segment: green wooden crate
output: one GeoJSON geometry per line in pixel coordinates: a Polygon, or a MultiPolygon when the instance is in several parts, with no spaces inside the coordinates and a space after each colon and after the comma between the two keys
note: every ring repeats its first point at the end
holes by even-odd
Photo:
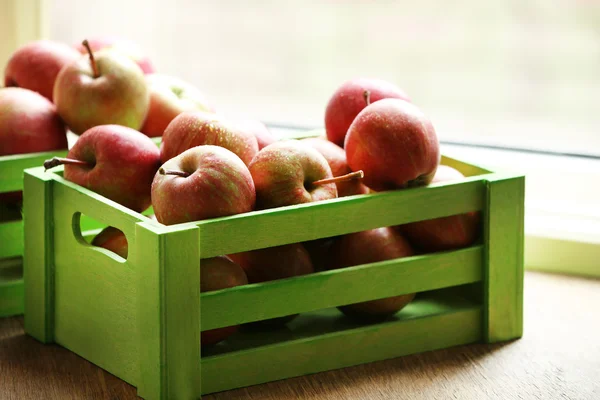
{"type": "Polygon", "coordinates": [[[464,181],[376,194],[368,194],[166,227],[62,178],[60,172],[35,168],[25,171],[25,332],[45,343],[58,343],[136,387],[140,396],[149,399],[191,399],[209,393],[467,343],[506,341],[523,335],[523,266],[524,176],[493,173],[445,156],[442,163],[455,167],[468,176],[464,181]],[[462,213],[480,209],[485,217],[481,242],[465,249],[411,257],[200,294],[199,262],[201,258],[329,237],[363,230],[462,213]],[[366,324],[352,323],[334,308],[341,305],[419,291],[417,298],[392,319],[382,323],[366,324]],[[287,315],[301,313],[287,328],[271,332],[239,332],[211,350],[201,349],[200,331],[287,315]],[[79,226],[82,214],[123,231],[129,242],[128,260],[89,245],[89,235],[79,226]]]}
{"type": "MultiPolygon", "coordinates": [[[[23,298],[24,294],[22,265],[23,245],[23,225],[21,209],[0,204],[0,317],[19,315],[23,313],[23,298]]],[[[40,166],[45,160],[54,156],[64,156],[68,151],[60,151],[24,154],[5,156],[0,156],[0,193],[19,191],[23,189],[23,171],[28,168],[40,166]]]]}

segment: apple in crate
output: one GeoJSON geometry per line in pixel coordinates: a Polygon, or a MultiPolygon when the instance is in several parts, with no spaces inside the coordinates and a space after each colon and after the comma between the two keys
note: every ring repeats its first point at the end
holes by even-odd
{"type": "MultiPolygon", "coordinates": [[[[202,259],[200,263],[201,283],[201,292],[207,292],[235,287],[248,284],[248,279],[243,269],[229,258],[221,256],[206,259],[202,259]]],[[[213,345],[224,340],[235,333],[239,330],[239,325],[234,325],[201,332],[201,342],[202,346],[208,346],[213,345]]]]}
{"type": "Polygon", "coordinates": [[[345,141],[345,148],[348,165],[353,171],[364,170],[364,184],[374,191],[381,191],[427,185],[433,178],[441,157],[438,139],[433,125],[428,117],[414,104],[400,99],[382,99],[367,106],[360,112],[350,126],[345,141]]]}
{"type": "MultiPolygon", "coordinates": [[[[11,87],[0,89],[0,156],[59,150],[66,150],[68,146],[66,128],[56,111],[55,105],[38,93],[24,88],[11,87]]],[[[11,203],[19,203],[23,194],[19,191],[0,194],[0,201],[11,203]]]]}
{"type": "MultiPolygon", "coordinates": [[[[341,176],[351,173],[352,171],[348,166],[346,160],[346,153],[341,147],[325,139],[316,137],[318,138],[306,138],[301,140],[301,142],[314,148],[322,154],[326,159],[334,176],[341,176]]],[[[346,181],[336,183],[338,193],[338,197],[342,197],[360,194],[365,194],[369,192],[369,190],[358,178],[346,181]]]]}
{"type": "Polygon", "coordinates": [[[70,46],[63,43],[50,40],[36,40],[28,43],[20,47],[13,53],[6,66],[4,73],[4,85],[7,87],[21,87],[37,92],[51,101],[53,101],[53,89],[57,75],[63,67],[76,61],[81,56],[78,52],[70,46]]]}
{"type": "MultiPolygon", "coordinates": [[[[259,283],[294,277],[313,273],[314,271],[310,255],[301,243],[293,243],[291,244],[277,246],[238,253],[228,255],[228,257],[242,267],[248,278],[248,283],[259,283]]],[[[277,327],[289,322],[298,316],[298,313],[256,322],[248,325],[256,327],[277,327]]]]}
{"type": "MultiPolygon", "coordinates": [[[[139,45],[127,39],[117,37],[105,36],[106,37],[91,38],[88,42],[93,52],[105,49],[119,52],[131,58],[140,68],[144,74],[150,74],[155,72],[156,70],[150,59],[145,55],[143,53],[139,45]]],[[[73,46],[82,54],[87,54],[87,48],[79,42],[73,46]]]]}
{"type": "Polygon", "coordinates": [[[370,92],[370,102],[374,103],[379,100],[386,98],[396,98],[410,101],[410,99],[404,91],[393,83],[381,79],[369,78],[355,78],[344,82],[337,88],[330,98],[326,106],[324,124],[325,122],[326,138],[339,146],[343,147],[346,134],[351,124],[355,118],[366,106],[365,91],[370,92]]]}
{"type": "Polygon", "coordinates": [[[249,168],[256,187],[257,201],[257,209],[265,209],[332,199],[338,197],[336,183],[346,180],[358,179],[362,178],[362,171],[339,177],[334,177],[325,157],[312,147],[297,140],[291,139],[276,142],[262,149],[250,163],[249,168]]]}
{"type": "MultiPolygon", "coordinates": [[[[330,250],[328,269],[336,269],[412,256],[414,251],[409,243],[400,233],[389,227],[383,227],[344,235],[336,239],[330,250]]],[[[375,321],[385,319],[397,313],[414,299],[417,293],[412,293],[341,306],[337,308],[350,317],[366,321],[375,321]]]]}
{"type": "Polygon", "coordinates": [[[253,211],[256,199],[255,187],[248,168],[236,154],[222,147],[211,145],[200,145],[187,150],[163,164],[155,175],[151,188],[152,204],[158,222],[168,225],[238,214],[253,211]]]}
{"type": "Polygon", "coordinates": [[[149,109],[141,131],[145,134],[151,137],[157,137],[162,136],[169,123],[177,116],[183,112],[196,110],[208,112],[215,112],[215,108],[201,91],[191,84],[177,77],[163,74],[146,74],[146,80],[150,93],[150,100],[149,109]]]}
{"type": "Polygon", "coordinates": [[[95,126],[101,125],[116,124],[139,130],[142,126],[148,110],[149,102],[149,91],[142,70],[129,58],[119,53],[104,50],[94,53],[89,47],[88,42],[84,41],[89,51],[88,56],[82,56],[76,61],[64,67],[57,76],[53,91],[54,99],[58,112],[73,133],[80,134],[95,126]]]}
{"type": "MultiPolygon", "coordinates": [[[[480,232],[480,222],[481,216],[479,212],[474,211],[468,213],[415,222],[398,226],[397,229],[410,241],[414,248],[425,253],[457,249],[466,247],[474,243],[479,236],[480,232]]],[[[431,183],[442,182],[459,181],[464,178],[464,175],[454,168],[444,165],[440,165],[431,183]]]]}
{"type": "Polygon", "coordinates": [[[128,243],[126,237],[122,231],[114,227],[110,226],[105,228],[98,234],[94,238],[91,243],[91,245],[101,247],[110,251],[116,254],[125,259],[127,259],[128,255],[128,243]]]}
{"type": "Polygon", "coordinates": [[[55,158],[45,161],[44,166],[48,169],[64,163],[64,179],[80,185],[137,212],[141,212],[147,209],[151,203],[151,184],[155,174],[160,165],[159,150],[153,141],[145,135],[133,129],[118,125],[100,125],[85,131],[78,139],[68,153],[66,158],[55,158]]]}
{"type": "Polygon", "coordinates": [[[180,114],[171,121],[163,133],[161,148],[161,159],[163,163],[191,148],[202,145],[212,145],[222,147],[236,154],[247,166],[258,151],[258,143],[253,133],[248,130],[243,129],[234,122],[214,113],[199,111],[188,111],[180,114]]]}

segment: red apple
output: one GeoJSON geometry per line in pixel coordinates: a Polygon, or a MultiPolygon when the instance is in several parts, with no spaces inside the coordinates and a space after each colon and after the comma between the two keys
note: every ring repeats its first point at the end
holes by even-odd
{"type": "MultiPolygon", "coordinates": [[[[137,44],[127,39],[116,37],[104,36],[106,37],[93,38],[88,41],[91,48],[94,52],[104,49],[108,49],[113,51],[117,51],[129,57],[140,67],[144,74],[150,74],[156,71],[154,66],[150,59],[145,55],[137,44]]],[[[81,43],[77,43],[73,46],[82,54],[87,54],[87,49],[81,43]]]]}
{"type": "Polygon", "coordinates": [[[259,150],[255,136],[250,132],[238,126],[236,122],[227,119],[220,115],[201,111],[189,111],[181,113],[170,122],[163,134],[161,148],[161,159],[163,163],[191,148],[202,145],[213,145],[225,148],[236,154],[247,166],[259,150]]]}
{"type": "MultiPolygon", "coordinates": [[[[201,281],[201,292],[206,292],[240,286],[247,284],[248,282],[247,276],[242,268],[228,258],[223,256],[219,256],[214,258],[202,259],[200,263],[201,281]]],[[[203,347],[213,345],[224,340],[239,330],[239,325],[229,326],[201,332],[201,343],[203,347]]]]}
{"type": "Polygon", "coordinates": [[[99,234],[95,236],[91,243],[94,246],[98,246],[113,252],[114,253],[127,260],[128,252],[128,243],[126,237],[122,231],[114,227],[110,226],[103,229],[99,234]]]}
{"type": "Polygon", "coordinates": [[[392,190],[401,188],[426,185],[432,180],[440,160],[439,142],[434,128],[428,117],[415,104],[399,99],[383,99],[371,104],[360,112],[351,125],[345,140],[345,148],[348,165],[353,171],[364,170],[363,184],[376,191],[392,190]]]}
{"type": "Polygon", "coordinates": [[[265,209],[337,198],[337,190],[331,170],[324,156],[313,148],[297,140],[290,139],[276,142],[263,148],[250,163],[249,168],[256,187],[257,201],[257,209],[265,209]]]}
{"type": "Polygon", "coordinates": [[[222,147],[211,145],[200,145],[187,150],[163,164],[157,173],[152,183],[152,203],[158,222],[168,225],[200,220],[249,212],[254,209],[256,198],[255,188],[249,170],[239,157],[232,152],[222,147]]]}
{"type": "MultiPolygon", "coordinates": [[[[55,106],[49,100],[38,93],[27,89],[11,87],[0,89],[0,156],[58,150],[66,150],[68,147],[66,127],[58,115],[55,106]]],[[[0,194],[0,201],[11,203],[19,203],[22,199],[21,191],[0,194]]]]}
{"type": "Polygon", "coordinates": [[[137,212],[141,212],[147,209],[151,204],[150,189],[155,173],[160,166],[159,151],[155,143],[145,135],[133,129],[118,125],[101,125],[88,130],[80,136],[68,153],[67,158],[56,158],[49,160],[44,164],[47,169],[64,163],[64,178],[87,188],[137,212]]]}
{"type": "MultiPolygon", "coordinates": [[[[344,235],[336,239],[330,250],[329,260],[329,269],[336,269],[412,256],[415,253],[407,240],[398,232],[389,227],[383,227],[344,235]]],[[[338,307],[344,314],[363,320],[379,320],[384,319],[395,314],[407,305],[415,297],[416,293],[412,293],[346,305],[338,307]]]]}
{"type": "MultiPolygon", "coordinates": [[[[479,233],[481,216],[479,212],[470,212],[468,213],[415,222],[398,226],[397,229],[402,232],[415,248],[424,253],[457,249],[466,247],[474,243],[478,239],[479,233]]],[[[431,183],[454,181],[459,181],[465,177],[457,170],[448,166],[440,165],[431,183]]]]}
{"type": "MultiPolygon", "coordinates": [[[[298,243],[284,245],[227,255],[229,258],[242,267],[248,278],[248,283],[258,283],[271,281],[309,274],[315,272],[312,263],[309,253],[302,244],[298,243]]],[[[264,320],[252,325],[261,325],[277,326],[289,322],[299,314],[293,314],[285,316],[264,320]]]]}
{"type": "Polygon", "coordinates": [[[143,126],[140,131],[151,137],[155,137],[162,136],[166,128],[173,119],[182,112],[196,110],[210,112],[215,112],[215,108],[199,90],[191,84],[179,78],[173,76],[161,74],[146,74],[146,80],[150,93],[150,100],[149,109],[143,126]]]}
{"type": "Polygon", "coordinates": [[[278,140],[270,131],[266,125],[262,122],[258,120],[246,119],[237,122],[241,129],[252,133],[256,137],[258,144],[258,149],[260,150],[268,145],[278,140]]]}
{"type": "MultiPolygon", "coordinates": [[[[348,166],[346,160],[346,153],[341,147],[323,138],[306,138],[301,140],[302,142],[314,148],[322,154],[326,159],[331,169],[333,176],[340,176],[348,174],[352,172],[348,166]]],[[[338,193],[338,197],[342,197],[360,194],[365,194],[369,192],[369,189],[358,179],[340,182],[336,184],[338,193]]]]}
{"type": "Polygon", "coordinates": [[[4,74],[4,85],[7,87],[22,87],[39,93],[51,101],[53,101],[53,89],[57,75],[63,67],[76,61],[81,56],[78,52],[68,45],[63,43],[50,40],[38,40],[26,44],[13,53],[6,66],[4,74]]]}
{"type": "Polygon", "coordinates": [[[149,104],[149,91],[142,70],[129,58],[119,53],[103,50],[93,54],[90,48],[89,56],[81,56],[77,61],[64,67],[57,76],[54,88],[54,99],[59,114],[74,134],[80,134],[94,126],[112,124],[120,125],[139,130],[144,122],[149,104]]]}
{"type": "Polygon", "coordinates": [[[344,142],[348,129],[355,118],[367,105],[364,94],[365,90],[370,92],[370,102],[373,103],[385,98],[396,98],[410,101],[410,99],[404,91],[394,84],[385,80],[370,78],[355,78],[344,82],[337,88],[329,100],[325,112],[325,125],[327,138],[334,143],[343,148],[344,142]]]}

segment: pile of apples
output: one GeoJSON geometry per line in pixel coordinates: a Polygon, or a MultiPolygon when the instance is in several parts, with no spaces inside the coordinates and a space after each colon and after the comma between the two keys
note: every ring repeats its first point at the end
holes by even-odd
{"type": "MultiPolygon", "coordinates": [[[[10,151],[30,149],[29,138],[49,144],[43,150],[66,147],[65,128],[80,136],[64,158],[53,158],[45,163],[46,169],[63,164],[65,178],[132,210],[142,212],[152,206],[154,219],[161,224],[170,225],[343,197],[416,187],[465,178],[459,171],[440,164],[440,146],[433,124],[404,91],[392,83],[378,79],[358,78],[343,82],[331,96],[324,110],[325,135],[301,139],[276,139],[262,122],[234,120],[220,115],[199,91],[182,82],[176,83],[156,75],[149,60],[118,48],[118,44],[105,45],[84,41],[83,47],[55,44],[32,44],[16,52],[6,70],[5,85],[21,87],[0,89],[0,141],[3,153],[12,135],[10,151]],[[151,140],[152,136],[162,136],[160,148],[151,140]]],[[[397,226],[384,227],[335,237],[220,256],[200,261],[201,292],[310,274],[315,272],[470,246],[479,236],[479,213],[469,213],[397,226]]],[[[394,315],[414,299],[416,293],[337,307],[347,316],[362,321],[378,321],[394,315]]],[[[127,258],[127,241],[122,231],[108,226],[91,243],[127,258]]],[[[238,330],[238,325],[201,333],[204,346],[220,342],[238,330]]],[[[251,324],[271,328],[289,323],[297,314],[251,324]]]]}

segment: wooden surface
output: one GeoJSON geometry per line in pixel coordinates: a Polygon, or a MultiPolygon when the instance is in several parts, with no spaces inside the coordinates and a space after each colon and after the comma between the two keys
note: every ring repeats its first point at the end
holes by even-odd
{"type": "MultiPolygon", "coordinates": [[[[469,345],[415,355],[220,393],[203,397],[210,400],[261,399],[398,399],[407,398],[446,399],[450,398],[471,399],[600,399],[600,347],[599,332],[600,280],[596,280],[545,274],[538,272],[525,272],[525,317],[523,338],[509,343],[489,345],[469,345]]],[[[23,333],[23,320],[19,317],[0,319],[0,384],[3,399],[137,399],[134,388],[70,352],[55,345],[44,346],[23,333]]]]}

